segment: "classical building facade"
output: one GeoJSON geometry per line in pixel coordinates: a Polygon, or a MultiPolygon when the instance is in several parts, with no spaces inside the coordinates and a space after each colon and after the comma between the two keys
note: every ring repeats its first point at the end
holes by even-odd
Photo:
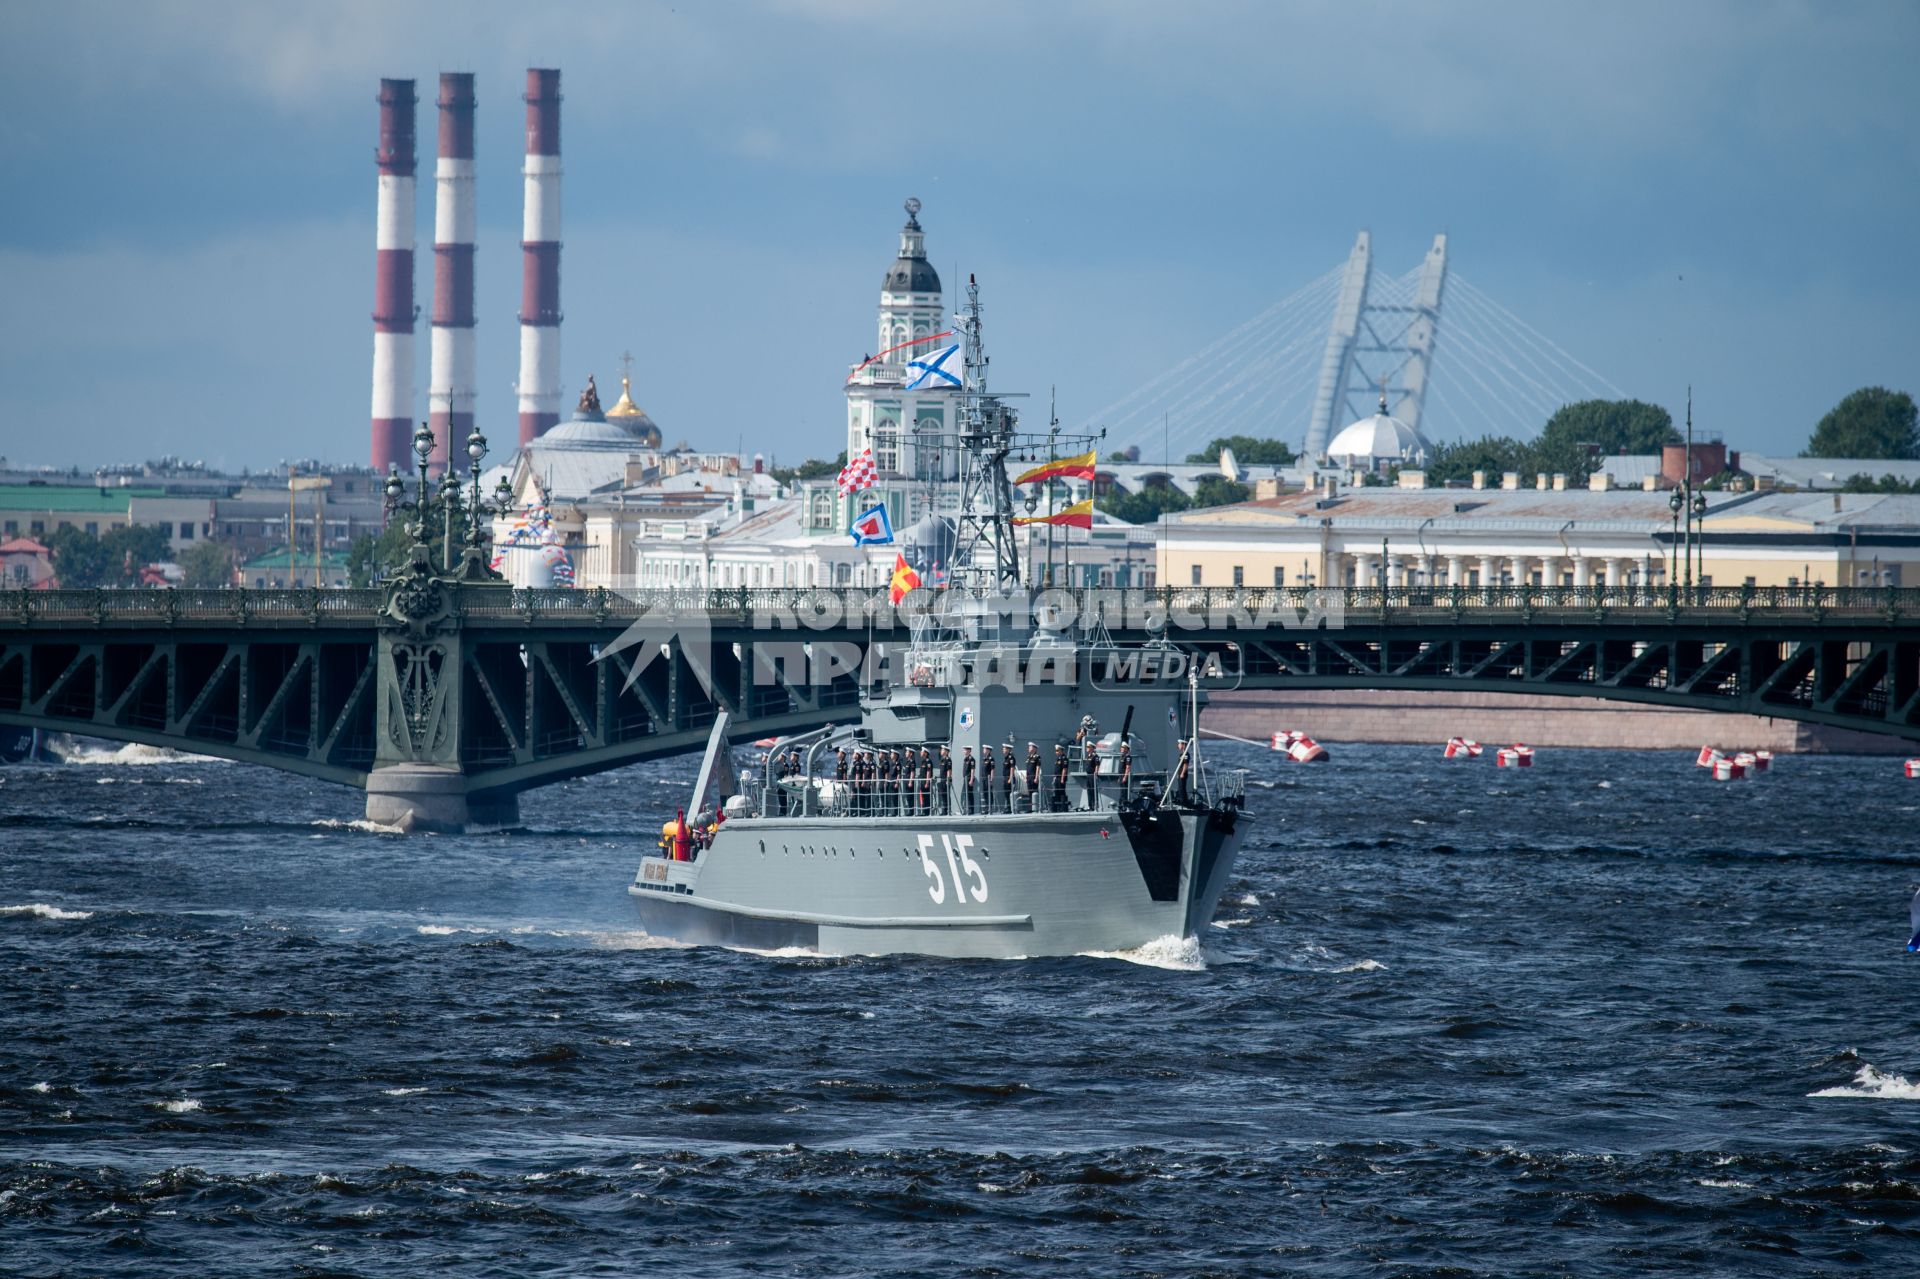
{"type": "MultiPolygon", "coordinates": [[[[1237,586],[1430,586],[1535,585],[1661,589],[1677,574],[1675,520],[1668,490],[1437,489],[1369,487],[1342,491],[1328,488],[1182,513],[1165,522],[1159,556],[1162,578],[1168,585],[1237,586]]],[[[1920,581],[1920,497],[1871,494],[1713,493],[1700,526],[1698,583],[1724,586],[1895,585],[1920,581]]]]}

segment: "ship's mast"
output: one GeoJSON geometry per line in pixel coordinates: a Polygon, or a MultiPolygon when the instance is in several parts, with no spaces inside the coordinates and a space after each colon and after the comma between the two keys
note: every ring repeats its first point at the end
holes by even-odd
{"type": "Polygon", "coordinates": [[[987,391],[988,358],[984,350],[977,279],[969,275],[967,309],[960,318],[964,339],[965,382],[959,424],[961,486],[954,565],[959,584],[978,591],[996,593],[1017,589],[1021,583],[1021,570],[1013,533],[1012,490],[1004,468],[1016,425],[1016,413],[987,391]]]}

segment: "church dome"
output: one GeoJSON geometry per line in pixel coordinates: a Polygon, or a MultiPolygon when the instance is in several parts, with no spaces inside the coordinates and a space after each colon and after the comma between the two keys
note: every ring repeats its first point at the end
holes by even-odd
{"type": "Polygon", "coordinates": [[[916,218],[921,204],[916,198],[906,201],[908,219],[902,230],[900,253],[883,278],[882,291],[889,293],[939,293],[942,287],[939,276],[925,255],[923,232],[916,218]]]}
{"type": "Polygon", "coordinates": [[[1415,428],[1389,415],[1382,395],[1379,411],[1370,417],[1358,420],[1342,429],[1325,449],[1329,459],[1363,461],[1370,465],[1377,462],[1423,461],[1431,450],[1428,442],[1415,428]]]}
{"type": "Polygon", "coordinates": [[[606,411],[606,420],[624,430],[641,445],[648,448],[659,448],[662,440],[661,432],[649,415],[632,400],[630,392],[630,378],[622,376],[622,395],[614,407],[606,411]]]}

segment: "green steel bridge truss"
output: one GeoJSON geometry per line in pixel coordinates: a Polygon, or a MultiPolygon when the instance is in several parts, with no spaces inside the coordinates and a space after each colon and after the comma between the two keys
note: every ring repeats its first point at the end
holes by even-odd
{"type": "MultiPolygon", "coordinates": [[[[801,651],[901,644],[907,625],[881,592],[858,594],[852,609],[819,607],[826,592],[759,590],[616,593],[435,584],[418,599],[383,590],[21,591],[0,595],[0,723],[138,742],[259,764],[358,787],[389,763],[423,762],[459,768],[474,792],[508,795],[546,783],[699,748],[722,707],[741,741],[854,718],[862,690],[862,670],[808,665],[801,651]],[[644,641],[604,655],[637,620],[644,641]]],[[[1472,690],[1594,697],[1811,721],[1920,741],[1920,589],[1714,588],[1650,599],[1604,588],[1273,590],[1194,588],[1125,593],[1061,592],[1074,608],[1106,611],[1102,627],[1115,641],[1144,638],[1139,607],[1168,617],[1164,635],[1187,653],[1211,657],[1211,688],[1472,690]]]]}

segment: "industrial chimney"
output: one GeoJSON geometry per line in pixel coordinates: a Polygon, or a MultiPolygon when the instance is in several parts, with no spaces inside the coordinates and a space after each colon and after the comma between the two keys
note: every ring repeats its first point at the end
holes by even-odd
{"type": "Polygon", "coordinates": [[[455,459],[462,457],[466,439],[473,429],[476,378],[474,280],[475,197],[474,190],[475,93],[473,73],[442,73],[438,97],[439,121],[434,244],[435,264],[429,390],[430,423],[436,440],[430,464],[437,473],[446,469],[450,448],[455,459]]]}
{"type": "Polygon", "coordinates": [[[378,174],[376,297],[371,416],[371,464],[377,472],[396,464],[404,471],[411,467],[410,445],[414,370],[414,344],[415,94],[413,80],[382,79],[379,95],[380,127],[376,159],[378,174]]]}
{"type": "Polygon", "coordinates": [[[521,353],[518,393],[520,441],[523,446],[558,423],[560,403],[560,338],[559,265],[561,214],[560,191],[560,72],[556,69],[529,69],[527,75],[527,143],[524,169],[523,258],[523,299],[520,313],[521,353]]]}

